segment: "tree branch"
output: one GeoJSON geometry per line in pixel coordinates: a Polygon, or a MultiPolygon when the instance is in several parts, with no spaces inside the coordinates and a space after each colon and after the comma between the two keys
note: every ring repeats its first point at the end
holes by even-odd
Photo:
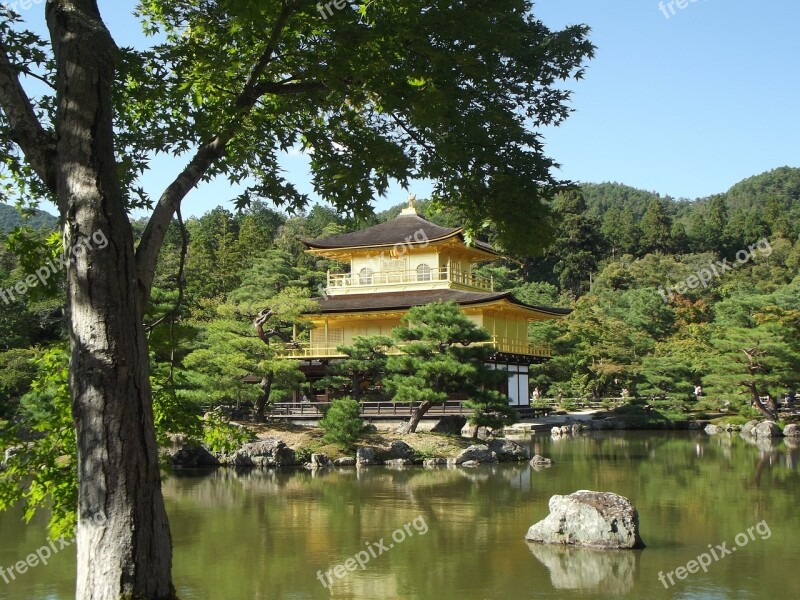
{"type": "Polygon", "coordinates": [[[265,330],[264,326],[275,314],[271,308],[264,308],[254,320],[254,325],[256,329],[258,337],[268,346],[270,345],[270,341],[273,337],[277,337],[288,344],[292,344],[294,341],[289,333],[280,331],[279,326],[271,329],[265,330]]]}
{"type": "Polygon", "coordinates": [[[224,155],[228,144],[244,121],[244,117],[251,111],[263,93],[259,94],[259,80],[274,57],[283,31],[292,15],[299,6],[297,1],[285,3],[272,28],[266,47],[251,70],[242,90],[235,100],[236,110],[224,128],[216,136],[202,144],[188,165],[166,189],[161,196],[144,232],[136,253],[138,302],[143,312],[149,298],[155,271],[155,267],[162,243],[173,214],[188,193],[202,178],[212,165],[224,155]]]}
{"type": "MultiPolygon", "coordinates": [[[[159,325],[168,319],[171,319],[170,328],[170,333],[172,334],[175,319],[178,315],[182,306],[185,295],[185,269],[189,240],[187,231],[181,213],[179,206],[176,212],[181,238],[181,245],[177,277],[178,297],[174,306],[161,317],[151,324],[145,324],[145,330],[149,333],[159,325]]],[[[171,363],[171,372],[174,367],[171,363]]]]}
{"type": "Polygon", "coordinates": [[[297,93],[317,92],[325,90],[325,86],[322,82],[316,81],[310,81],[306,82],[283,83],[271,82],[264,82],[255,87],[259,97],[266,94],[283,95],[297,93]]]}
{"type": "Polygon", "coordinates": [[[56,145],[54,137],[45,130],[37,118],[32,105],[19,80],[18,73],[19,69],[12,64],[7,48],[3,40],[0,40],[0,105],[11,128],[11,138],[22,150],[30,166],[51,192],[56,193],[56,145]]]}

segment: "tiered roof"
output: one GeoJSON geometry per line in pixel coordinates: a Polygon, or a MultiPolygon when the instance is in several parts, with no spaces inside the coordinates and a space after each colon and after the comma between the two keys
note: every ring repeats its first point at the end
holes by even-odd
{"type": "MultiPolygon", "coordinates": [[[[434,224],[407,209],[397,217],[380,224],[359,231],[323,238],[302,240],[305,245],[309,247],[311,252],[322,253],[326,250],[358,249],[391,247],[400,244],[412,246],[423,246],[453,238],[457,238],[466,245],[463,228],[448,228],[434,224]]],[[[473,241],[474,247],[493,256],[501,256],[487,242],[473,241]]]]}
{"type": "Polygon", "coordinates": [[[506,301],[514,305],[551,316],[558,317],[571,313],[570,309],[552,308],[529,305],[516,299],[511,292],[477,292],[452,289],[432,289],[428,290],[401,292],[390,292],[329,296],[315,299],[319,306],[319,314],[326,314],[368,312],[378,310],[406,310],[412,307],[439,301],[453,301],[462,306],[485,304],[501,301],[506,301]]]}

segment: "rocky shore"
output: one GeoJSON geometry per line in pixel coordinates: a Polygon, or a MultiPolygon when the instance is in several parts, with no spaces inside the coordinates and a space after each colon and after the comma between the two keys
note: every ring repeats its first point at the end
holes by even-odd
{"type": "MultiPolygon", "coordinates": [[[[531,456],[527,448],[514,441],[515,437],[528,435],[544,428],[527,423],[519,423],[502,432],[480,431],[480,443],[471,437],[461,437],[450,428],[449,435],[431,432],[402,435],[387,431],[364,435],[364,441],[349,453],[321,443],[319,429],[295,426],[285,430],[264,428],[255,432],[254,438],[229,453],[214,453],[199,444],[188,441],[181,436],[174,436],[171,446],[162,450],[165,459],[173,469],[220,467],[253,468],[298,467],[314,469],[384,465],[395,469],[418,464],[427,468],[446,466],[475,467],[482,464],[528,461],[536,468],[551,467],[552,460],[539,456],[531,456]]],[[[744,438],[764,440],[783,437],[800,440],[800,427],[790,423],[782,429],[773,421],[751,421],[742,426],[733,424],[715,425],[706,420],[689,421],[676,428],[705,432],[710,435],[739,432],[744,438]]],[[[571,420],[568,416],[563,424],[550,427],[549,432],[553,438],[563,438],[595,431],[638,429],[618,418],[571,420]]]]}
{"type": "MultiPolygon", "coordinates": [[[[311,469],[334,467],[360,467],[382,465],[397,467],[420,465],[429,468],[441,466],[460,466],[469,467],[493,463],[530,460],[528,450],[511,440],[500,438],[492,440],[485,444],[474,444],[462,449],[456,456],[424,458],[403,441],[394,441],[389,450],[367,446],[358,447],[353,456],[333,458],[322,452],[312,453],[306,462],[301,454],[278,438],[268,438],[244,444],[236,452],[215,454],[198,444],[188,442],[168,449],[165,453],[171,466],[176,469],[226,466],[235,467],[303,467],[311,469]]],[[[537,457],[537,464],[547,464],[541,457],[537,457]]]]}

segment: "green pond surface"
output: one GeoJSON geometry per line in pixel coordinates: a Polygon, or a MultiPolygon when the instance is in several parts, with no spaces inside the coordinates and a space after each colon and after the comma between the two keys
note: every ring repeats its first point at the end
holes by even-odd
{"type": "MultiPolygon", "coordinates": [[[[799,445],[787,439],[755,445],[736,436],[708,436],[701,432],[599,432],[560,440],[540,436],[527,441],[536,453],[554,458],[554,466],[536,471],[526,463],[462,468],[338,469],[315,473],[302,470],[220,470],[169,477],[163,484],[174,537],[174,579],[181,599],[348,599],[469,600],[569,598],[800,599],[800,479],[797,468],[799,445]],[[629,497],[639,511],[644,550],[610,552],[530,546],[523,539],[529,526],[547,515],[549,497],[582,489],[610,491],[629,497]],[[670,587],[666,574],[709,552],[707,572],[689,573],[670,587]],[[334,582],[331,587],[324,572],[330,570],[334,582]],[[658,580],[662,571],[669,590],[658,580]],[[729,554],[715,548],[724,544],[729,554]]],[[[60,600],[73,597],[74,546],[6,584],[0,577],[0,599],[60,600]]],[[[8,567],[48,542],[42,520],[25,527],[16,514],[0,514],[0,566],[8,567]]]]}

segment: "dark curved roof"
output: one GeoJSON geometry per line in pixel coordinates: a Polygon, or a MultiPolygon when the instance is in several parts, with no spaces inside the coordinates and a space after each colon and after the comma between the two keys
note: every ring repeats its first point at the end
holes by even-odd
{"type": "Polygon", "coordinates": [[[453,301],[462,306],[480,304],[505,299],[514,304],[522,307],[555,316],[564,316],[571,313],[571,309],[553,308],[528,305],[515,298],[511,292],[478,292],[449,289],[438,289],[404,292],[376,293],[330,296],[314,299],[320,307],[320,314],[362,312],[367,312],[377,310],[404,310],[416,306],[423,305],[438,301],[453,301]]]}
{"type": "MultiPolygon", "coordinates": [[[[382,246],[392,246],[398,244],[422,244],[432,241],[462,234],[462,229],[442,227],[426,220],[415,214],[402,214],[396,218],[368,228],[350,233],[324,238],[301,240],[311,249],[329,249],[382,246]]],[[[484,242],[475,242],[476,247],[488,252],[495,252],[490,245],[484,242]]]]}

